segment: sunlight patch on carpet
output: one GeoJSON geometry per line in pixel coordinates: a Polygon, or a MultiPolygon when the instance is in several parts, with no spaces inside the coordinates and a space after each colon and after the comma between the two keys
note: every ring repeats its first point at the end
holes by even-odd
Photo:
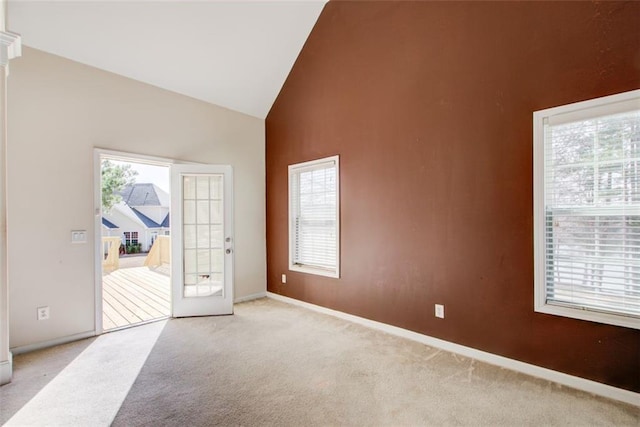
{"type": "Polygon", "coordinates": [[[166,324],[162,321],[102,335],[88,347],[57,376],[7,422],[5,426],[80,425],[103,426],[110,425],[166,324]]]}

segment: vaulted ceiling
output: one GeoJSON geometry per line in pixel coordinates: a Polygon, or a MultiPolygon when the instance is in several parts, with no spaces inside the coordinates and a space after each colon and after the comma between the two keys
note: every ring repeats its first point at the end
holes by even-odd
{"type": "Polygon", "coordinates": [[[286,1],[230,1],[208,0],[184,1],[159,0],[129,1],[112,0],[106,1],[53,1],[9,0],[7,29],[21,34],[25,45],[124,76],[260,118],[266,117],[322,9],[326,0],[286,1]]]}

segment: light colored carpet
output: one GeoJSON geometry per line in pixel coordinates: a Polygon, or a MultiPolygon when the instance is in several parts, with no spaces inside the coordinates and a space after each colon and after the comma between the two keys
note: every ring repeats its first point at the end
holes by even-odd
{"type": "Polygon", "coordinates": [[[114,418],[166,322],[160,321],[116,333],[102,335],[94,341],[43,388],[7,422],[5,426],[108,426],[114,418]]]}
{"type": "Polygon", "coordinates": [[[613,402],[528,376],[471,360],[331,317],[267,299],[237,305],[233,317],[190,318],[169,321],[114,421],[114,426],[142,426],[268,425],[281,426],[343,425],[437,425],[509,425],[619,425],[639,426],[640,408],[613,402]]]}
{"type": "Polygon", "coordinates": [[[4,425],[14,414],[35,396],[96,339],[91,338],[32,352],[14,356],[13,382],[0,387],[0,425],[4,425]]]}
{"type": "MultiPolygon", "coordinates": [[[[73,363],[64,369],[65,381],[81,392],[92,393],[92,399],[49,396],[49,405],[37,404],[42,425],[80,425],[109,425],[107,413],[114,414],[120,401],[124,401],[113,422],[113,426],[176,426],[243,425],[252,426],[375,425],[411,426],[428,425],[515,425],[640,426],[640,408],[611,401],[521,374],[471,360],[328,316],[268,299],[235,305],[235,316],[174,319],[167,322],[139,374],[134,369],[118,374],[104,375],[112,348],[101,347],[102,358],[93,358],[93,363],[83,366],[73,363]],[[97,382],[104,383],[102,391],[116,390],[114,383],[134,383],[125,399],[121,391],[114,397],[90,392],[97,382]],[[87,418],[69,424],[69,414],[88,414],[87,418]]],[[[27,372],[58,372],[60,363],[52,349],[15,357],[16,382],[0,388],[0,409],[12,411],[25,401],[20,390],[31,390],[30,382],[43,381],[23,374],[27,372]]],[[[135,343],[114,339],[113,344],[139,356],[135,343]]],[[[145,335],[147,326],[105,335],[116,337],[136,330],[145,335]]],[[[76,344],[66,346],[77,353],[76,344]]],[[[63,396],[71,392],[58,389],[63,396]]]]}

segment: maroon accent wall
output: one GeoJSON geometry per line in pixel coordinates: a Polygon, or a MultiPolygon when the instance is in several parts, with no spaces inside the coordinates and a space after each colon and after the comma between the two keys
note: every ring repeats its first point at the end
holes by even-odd
{"type": "Polygon", "coordinates": [[[445,340],[640,393],[640,331],[533,312],[532,111],[640,88],[640,2],[370,2],[328,2],[267,118],[266,127],[268,291],[433,336],[445,340]],[[287,204],[287,165],[337,154],[341,157],[341,279],[334,279],[288,271],[287,204]],[[446,304],[446,319],[434,318],[434,303],[446,304]],[[279,282],[283,272],[289,277],[285,286],[279,282]]]}

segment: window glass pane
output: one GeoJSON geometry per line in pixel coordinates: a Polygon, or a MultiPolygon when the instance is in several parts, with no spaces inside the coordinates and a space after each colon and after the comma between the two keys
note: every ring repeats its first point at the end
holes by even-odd
{"type": "Polygon", "coordinates": [[[626,200],[626,196],[631,195],[624,189],[631,188],[629,180],[630,176],[625,169],[625,164],[621,162],[599,164],[598,173],[597,192],[600,206],[615,206],[624,204],[626,200]]]}
{"type": "Polygon", "coordinates": [[[223,196],[223,177],[224,176],[220,175],[210,177],[210,198],[213,200],[222,200],[223,196]]]}
{"type": "Polygon", "coordinates": [[[184,239],[184,247],[187,249],[191,249],[196,247],[196,226],[194,225],[184,225],[183,231],[184,239]]]}
{"type": "Polygon", "coordinates": [[[183,176],[183,189],[184,199],[189,199],[191,200],[195,199],[195,177],[191,176],[183,176]]]}
{"type": "Polygon", "coordinates": [[[311,193],[312,189],[312,174],[310,173],[301,173],[299,177],[299,180],[300,194],[306,194],[311,193]]]}
{"type": "Polygon", "coordinates": [[[197,203],[197,207],[196,220],[198,224],[209,224],[210,221],[209,202],[208,200],[201,201],[199,200],[195,203],[197,203]]]}
{"type": "Polygon", "coordinates": [[[545,133],[544,187],[545,213],[545,292],[547,303],[556,304],[589,310],[640,317],[640,110],[547,127],[545,133]]]}
{"type": "Polygon", "coordinates": [[[211,271],[210,254],[210,250],[197,250],[197,272],[201,275],[208,275],[211,271]]]}
{"type": "Polygon", "coordinates": [[[553,233],[548,245],[548,263],[547,272],[551,285],[548,291],[548,298],[553,301],[577,304],[581,306],[610,311],[626,311],[640,315],[640,289],[638,285],[640,277],[640,216],[559,216],[554,219],[553,233]]]}
{"type": "Polygon", "coordinates": [[[223,210],[222,200],[218,201],[211,201],[210,210],[210,223],[215,224],[221,224],[222,222],[223,210]]]}
{"type": "Polygon", "coordinates": [[[197,225],[197,248],[209,248],[210,244],[210,227],[207,223],[206,225],[197,225]]]}
{"type": "Polygon", "coordinates": [[[222,248],[223,246],[223,232],[222,225],[213,224],[212,226],[211,224],[211,234],[210,247],[213,248],[222,248]]]}
{"type": "Polygon", "coordinates": [[[211,271],[214,272],[218,273],[222,273],[224,269],[224,251],[221,249],[217,250],[213,250],[211,251],[212,261],[212,266],[211,271]]]}
{"type": "Polygon", "coordinates": [[[327,161],[310,166],[302,165],[298,171],[294,166],[290,171],[290,201],[291,245],[291,261],[294,266],[317,268],[329,272],[337,272],[337,166],[335,161],[327,161]]]}
{"type": "Polygon", "coordinates": [[[627,149],[632,148],[627,144],[632,140],[627,137],[627,127],[628,123],[624,120],[624,115],[618,119],[610,118],[605,118],[598,120],[594,125],[596,129],[598,140],[597,147],[597,158],[603,162],[614,160],[620,160],[626,157],[626,153],[627,149]]]}
{"type": "Polygon", "coordinates": [[[198,271],[197,265],[196,250],[186,250],[185,248],[184,255],[184,265],[185,277],[198,271]]]}
{"type": "Polygon", "coordinates": [[[209,176],[197,176],[196,179],[196,198],[199,200],[203,200],[209,199],[209,176]]]}
{"type": "Polygon", "coordinates": [[[194,201],[185,200],[183,203],[184,208],[183,215],[183,220],[185,224],[195,224],[196,220],[196,202],[194,201]]]}
{"type": "Polygon", "coordinates": [[[192,200],[184,199],[183,204],[183,210],[184,222],[183,226],[184,260],[184,297],[224,296],[222,283],[224,270],[223,213],[223,181],[224,175],[201,175],[184,177],[186,198],[187,186],[192,200]],[[215,275],[211,274],[215,267],[215,275]]]}

